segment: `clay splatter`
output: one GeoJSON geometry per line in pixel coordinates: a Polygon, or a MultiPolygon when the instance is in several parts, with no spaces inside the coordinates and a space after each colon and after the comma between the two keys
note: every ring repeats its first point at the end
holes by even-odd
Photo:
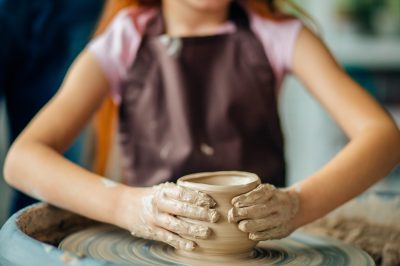
{"type": "Polygon", "coordinates": [[[208,156],[212,156],[214,153],[214,149],[210,146],[207,144],[204,143],[200,145],[200,149],[202,152],[204,154],[208,156]]]}
{"type": "Polygon", "coordinates": [[[46,244],[42,244],[43,247],[46,253],[50,253],[54,248],[53,246],[46,244]]]}
{"type": "Polygon", "coordinates": [[[64,252],[60,257],[60,261],[61,261],[67,265],[77,265],[77,264],[79,261],[79,259],[68,252],[64,252]]]}
{"type": "Polygon", "coordinates": [[[294,185],[295,189],[295,190],[297,193],[301,193],[302,189],[301,186],[302,185],[298,183],[294,185]]]}
{"type": "Polygon", "coordinates": [[[101,178],[101,182],[103,183],[105,187],[110,188],[116,187],[118,183],[112,180],[105,178],[101,178]]]}

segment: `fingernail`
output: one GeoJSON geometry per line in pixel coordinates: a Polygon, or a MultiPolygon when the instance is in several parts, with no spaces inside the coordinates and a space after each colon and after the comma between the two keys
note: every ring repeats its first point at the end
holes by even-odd
{"type": "Polygon", "coordinates": [[[197,192],[198,194],[197,193],[195,204],[199,206],[211,208],[215,206],[216,204],[216,202],[210,197],[206,194],[202,192],[197,192]]]}
{"type": "Polygon", "coordinates": [[[231,208],[228,212],[228,223],[234,223],[235,221],[234,213],[232,212],[234,212],[234,208],[231,208]]]}
{"type": "Polygon", "coordinates": [[[205,194],[201,193],[199,193],[199,195],[197,197],[195,204],[199,206],[206,207],[210,207],[214,204],[213,203],[205,194]]]}
{"type": "Polygon", "coordinates": [[[232,205],[235,205],[238,201],[238,197],[236,197],[231,200],[232,205]]]}
{"type": "Polygon", "coordinates": [[[238,197],[234,198],[232,201],[232,205],[234,205],[236,207],[241,207],[243,205],[243,201],[246,199],[241,196],[238,197]]]}
{"type": "Polygon", "coordinates": [[[254,233],[250,233],[249,235],[249,239],[252,240],[257,241],[257,238],[255,234],[254,233]]]}
{"type": "Polygon", "coordinates": [[[210,201],[209,207],[212,208],[216,206],[217,204],[212,198],[210,201]]]}
{"type": "Polygon", "coordinates": [[[209,218],[208,216],[210,222],[215,223],[220,217],[219,213],[214,209],[210,209],[208,213],[209,218]]]}
{"type": "Polygon", "coordinates": [[[205,238],[209,237],[211,233],[211,229],[207,227],[203,226],[191,226],[189,229],[189,235],[200,238],[205,238]]]}
{"type": "Polygon", "coordinates": [[[249,229],[247,228],[248,226],[248,221],[241,221],[238,226],[241,231],[245,232],[249,229]]]}
{"type": "Polygon", "coordinates": [[[210,228],[206,227],[204,228],[202,228],[199,232],[199,236],[204,238],[208,238],[211,234],[211,232],[212,232],[210,228]]]}
{"type": "Polygon", "coordinates": [[[186,242],[183,248],[188,251],[192,251],[195,247],[193,242],[186,242]]]}
{"type": "Polygon", "coordinates": [[[248,209],[246,208],[238,208],[237,210],[236,208],[237,214],[237,216],[246,217],[248,216],[248,209]]]}
{"type": "Polygon", "coordinates": [[[234,204],[234,207],[238,208],[242,207],[242,203],[238,201],[234,204]]]}

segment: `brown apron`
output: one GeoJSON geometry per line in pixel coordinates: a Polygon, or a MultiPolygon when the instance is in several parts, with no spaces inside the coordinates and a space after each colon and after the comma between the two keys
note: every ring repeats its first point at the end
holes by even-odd
{"type": "Polygon", "coordinates": [[[247,13],[233,1],[229,18],[236,24],[236,32],[211,36],[172,38],[165,35],[161,11],[147,26],[135,61],[128,72],[128,77],[122,88],[122,99],[119,116],[119,126],[124,180],[131,185],[152,185],[166,181],[174,181],[182,175],[196,172],[228,170],[239,170],[253,172],[259,175],[263,181],[284,187],[285,169],[282,134],[278,117],[274,73],[262,46],[250,28],[247,13]]]}

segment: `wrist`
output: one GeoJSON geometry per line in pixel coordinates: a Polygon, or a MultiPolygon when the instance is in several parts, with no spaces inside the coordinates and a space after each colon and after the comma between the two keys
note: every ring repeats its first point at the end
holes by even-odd
{"type": "Polygon", "coordinates": [[[288,193],[290,194],[293,199],[295,199],[297,205],[296,207],[297,209],[291,221],[290,222],[290,226],[292,229],[292,231],[295,231],[306,223],[305,221],[306,219],[304,209],[303,203],[301,199],[301,192],[300,185],[295,184],[287,189],[288,193]]]}
{"type": "Polygon", "coordinates": [[[297,214],[293,221],[295,228],[299,228],[324,216],[324,215],[331,210],[327,206],[331,202],[326,196],[325,198],[326,192],[330,189],[322,189],[314,179],[308,178],[301,182],[293,185],[289,189],[294,192],[298,194],[299,200],[299,209],[297,214]]]}
{"type": "Polygon", "coordinates": [[[140,222],[136,220],[140,219],[137,214],[142,207],[142,198],[150,194],[151,194],[151,188],[139,187],[130,187],[123,184],[120,189],[114,215],[114,224],[119,227],[129,230],[131,230],[133,224],[140,222]]]}

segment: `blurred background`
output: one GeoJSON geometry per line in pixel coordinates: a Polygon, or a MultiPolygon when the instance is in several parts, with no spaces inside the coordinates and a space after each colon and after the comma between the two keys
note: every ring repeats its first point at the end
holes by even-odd
{"type": "MultiPolygon", "coordinates": [[[[57,91],[67,70],[74,59],[90,39],[102,8],[104,0],[37,0],[33,1],[19,0],[0,0],[0,34],[1,38],[0,51],[0,168],[3,169],[4,156],[9,146],[32,118],[40,109],[57,91]]],[[[4,222],[8,215],[25,206],[34,202],[32,199],[16,191],[11,190],[4,182],[2,175],[0,181],[0,226],[4,222]]],[[[86,140],[82,134],[66,154],[69,159],[75,162],[83,163],[86,140]]]]}
{"type": "MultiPolygon", "coordinates": [[[[317,22],[320,28],[321,35],[341,65],[370,93],[383,104],[400,124],[400,0],[304,0],[298,2],[317,22]]],[[[286,140],[286,151],[288,166],[288,183],[291,184],[308,176],[320,167],[336,154],[348,140],[327,114],[307,93],[299,82],[290,76],[285,81],[280,100],[280,108],[286,140]]],[[[56,39],[68,43],[62,58],[57,57],[59,61],[46,64],[41,63],[35,64],[35,70],[39,67],[54,69],[54,66],[60,66],[56,79],[51,85],[45,82],[40,84],[50,86],[49,92],[42,101],[47,100],[57,89],[68,66],[74,57],[84,46],[90,35],[103,1],[97,0],[86,0],[79,3],[80,14],[76,6],[71,8],[75,14],[68,25],[76,25],[64,39],[56,39]]],[[[12,130],[10,120],[18,110],[12,110],[10,102],[5,100],[15,84],[1,81],[0,86],[0,165],[2,165],[4,157],[11,140],[18,134],[19,130],[12,130]]],[[[369,190],[387,195],[400,195],[400,171],[398,167],[390,175],[369,190]]],[[[11,202],[11,190],[0,177],[0,226],[6,220],[11,202]]],[[[81,139],[69,153],[71,159],[84,164],[87,151],[81,139]]],[[[27,100],[18,104],[15,108],[22,109],[33,104],[32,99],[26,91],[35,89],[29,87],[34,77],[27,75],[25,89],[21,93],[27,100]]],[[[8,1],[0,0],[0,32],[2,34],[3,17],[8,6],[1,4],[8,1]]],[[[7,64],[0,67],[0,80],[4,80],[4,75],[9,75],[7,61],[0,59],[7,64]]],[[[49,69],[45,74],[49,79],[54,77],[49,69]]],[[[43,59],[55,58],[55,55],[46,55],[43,59]]],[[[2,38],[6,42],[9,35],[1,34],[2,38]]],[[[32,30],[37,30],[41,22],[39,21],[32,30]]],[[[33,115],[37,110],[34,108],[28,111],[33,115]]],[[[21,80],[21,76],[14,76],[15,79],[21,80]]],[[[59,27],[66,27],[62,22],[59,27]]]]}
{"type": "MultiPolygon", "coordinates": [[[[400,123],[400,1],[396,0],[304,0],[299,1],[317,22],[319,25],[322,38],[326,43],[336,58],[349,74],[383,105],[393,116],[400,123]]],[[[289,164],[288,183],[293,183],[307,176],[320,167],[336,154],[347,141],[346,137],[316,101],[309,96],[300,83],[290,76],[286,81],[281,99],[281,108],[286,135],[287,147],[287,157],[289,164]]],[[[400,173],[397,168],[392,174],[372,189],[400,192],[400,173]]]]}

